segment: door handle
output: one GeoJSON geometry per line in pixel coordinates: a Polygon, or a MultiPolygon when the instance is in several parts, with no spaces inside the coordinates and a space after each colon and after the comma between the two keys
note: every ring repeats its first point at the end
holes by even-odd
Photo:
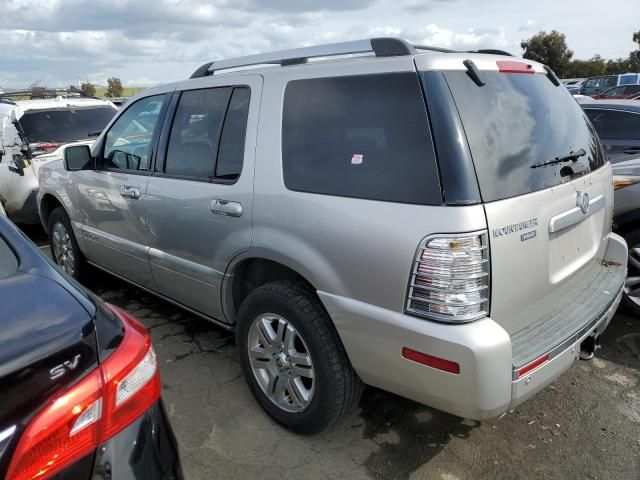
{"type": "Polygon", "coordinates": [[[139,199],[140,197],[140,191],[138,187],[124,185],[120,187],[120,195],[123,197],[133,199],[139,199]]]}
{"type": "Polygon", "coordinates": [[[215,214],[234,217],[239,217],[242,215],[243,209],[241,204],[237,202],[220,199],[216,199],[211,201],[210,210],[215,214]]]}

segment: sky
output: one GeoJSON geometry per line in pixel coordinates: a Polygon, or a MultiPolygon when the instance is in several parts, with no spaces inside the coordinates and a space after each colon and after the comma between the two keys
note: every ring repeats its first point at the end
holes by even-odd
{"type": "Polygon", "coordinates": [[[41,86],[58,87],[85,81],[105,85],[107,77],[116,76],[127,86],[146,86],[184,79],[204,62],[273,50],[377,36],[398,36],[417,43],[456,49],[500,48],[521,55],[520,42],[541,30],[557,30],[565,34],[575,58],[587,59],[598,53],[605,58],[626,57],[634,48],[632,33],[640,29],[640,0],[616,0],[615,12],[603,17],[603,2],[590,0],[212,0],[0,0],[0,87],[25,88],[37,80],[41,86]]]}

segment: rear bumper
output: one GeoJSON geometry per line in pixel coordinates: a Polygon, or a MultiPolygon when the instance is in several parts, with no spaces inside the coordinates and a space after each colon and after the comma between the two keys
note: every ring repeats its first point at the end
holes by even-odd
{"type": "Polygon", "coordinates": [[[108,478],[114,480],[179,480],[183,479],[176,441],[161,400],[160,400],[141,417],[121,432],[104,444],[100,446],[96,452],[93,468],[93,478],[108,478]]]}
{"type": "MultiPolygon", "coordinates": [[[[558,338],[548,361],[515,380],[511,336],[496,322],[489,317],[467,324],[455,325],[432,322],[378,307],[351,299],[322,292],[318,293],[337,329],[353,366],[361,378],[366,383],[462,417],[476,419],[491,418],[524,401],[549,384],[569,368],[573,361],[579,354],[581,341],[593,333],[600,334],[606,329],[618,306],[622,291],[622,282],[611,293],[609,302],[594,317],[584,319],[580,326],[567,337],[558,338]],[[458,363],[461,367],[458,374],[450,373],[407,360],[401,354],[404,347],[458,363]]],[[[626,263],[626,245],[620,237],[612,233],[604,260],[619,264],[622,269],[626,263]]]]}

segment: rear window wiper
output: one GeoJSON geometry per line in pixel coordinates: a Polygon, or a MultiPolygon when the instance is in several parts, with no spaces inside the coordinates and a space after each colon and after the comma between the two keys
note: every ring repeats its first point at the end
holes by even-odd
{"type": "Polygon", "coordinates": [[[561,157],[557,157],[552,160],[535,164],[530,167],[535,168],[547,166],[570,161],[577,161],[581,157],[586,155],[586,151],[583,149],[578,149],[580,150],[570,152],[569,155],[561,157]]]}

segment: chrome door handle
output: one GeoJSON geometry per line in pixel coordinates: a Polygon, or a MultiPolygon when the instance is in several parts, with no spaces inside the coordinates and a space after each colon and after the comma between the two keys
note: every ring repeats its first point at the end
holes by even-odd
{"type": "Polygon", "coordinates": [[[241,217],[243,210],[241,203],[221,199],[211,200],[210,210],[215,214],[234,217],[241,217]]]}
{"type": "Polygon", "coordinates": [[[138,187],[124,185],[120,187],[120,195],[123,197],[133,199],[139,199],[140,197],[140,191],[138,187]]]}

